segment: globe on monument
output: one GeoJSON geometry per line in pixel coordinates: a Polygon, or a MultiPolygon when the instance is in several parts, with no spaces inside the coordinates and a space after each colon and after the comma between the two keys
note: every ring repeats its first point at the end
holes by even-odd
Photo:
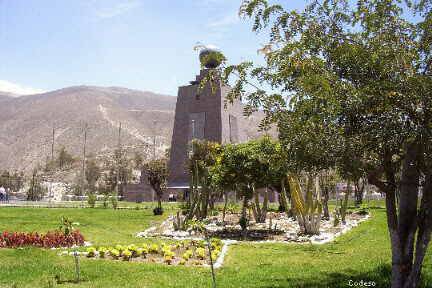
{"type": "Polygon", "coordinates": [[[225,58],[222,52],[219,50],[215,48],[211,48],[207,47],[208,48],[201,49],[199,54],[199,58],[202,65],[207,68],[212,69],[217,68],[222,62],[225,58]]]}

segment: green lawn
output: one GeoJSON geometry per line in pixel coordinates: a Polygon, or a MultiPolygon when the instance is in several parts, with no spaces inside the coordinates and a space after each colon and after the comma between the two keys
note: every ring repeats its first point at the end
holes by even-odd
{"type": "MultiPolygon", "coordinates": [[[[348,280],[358,280],[376,281],[376,287],[389,287],[390,248],[386,226],[384,209],[372,209],[373,218],[338,239],[334,243],[318,246],[314,245],[282,244],[240,244],[231,246],[223,268],[217,271],[218,287],[348,287],[348,280]]],[[[81,224],[80,228],[89,241],[96,245],[125,244],[142,241],[133,237],[135,233],[164,218],[151,216],[151,209],[140,210],[84,209],[56,208],[49,209],[41,208],[0,208],[0,230],[38,231],[42,232],[56,228],[60,217],[64,215],[70,217],[81,224]]],[[[66,283],[54,287],[210,287],[210,270],[205,268],[183,267],[174,267],[158,264],[115,262],[101,260],[83,259],[81,263],[82,274],[85,281],[80,284],[66,283]]],[[[72,257],[58,256],[58,251],[29,248],[24,249],[0,249],[0,287],[48,287],[54,276],[58,275],[63,279],[73,279],[74,266],[72,257]]],[[[432,287],[432,249],[428,251],[423,272],[423,287],[432,287]]]]}

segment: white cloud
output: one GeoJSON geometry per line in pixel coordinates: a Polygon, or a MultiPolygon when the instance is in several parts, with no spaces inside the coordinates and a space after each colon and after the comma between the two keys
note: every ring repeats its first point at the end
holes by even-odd
{"type": "Polygon", "coordinates": [[[119,15],[126,13],[131,10],[141,5],[141,2],[138,0],[123,0],[125,1],[120,1],[118,2],[114,5],[110,7],[105,7],[100,9],[96,11],[96,17],[100,19],[103,19],[112,18],[119,15]]]}
{"type": "Polygon", "coordinates": [[[231,13],[222,17],[222,18],[212,20],[206,25],[211,28],[221,28],[233,25],[239,22],[239,17],[237,13],[231,13]]]}
{"type": "Polygon", "coordinates": [[[232,2],[232,0],[196,0],[193,2],[197,5],[203,6],[216,5],[220,5],[231,4],[232,2]]]}
{"type": "Polygon", "coordinates": [[[26,95],[42,93],[44,92],[43,90],[35,88],[20,86],[22,85],[17,84],[4,80],[0,80],[0,91],[14,94],[19,95],[26,95]]]}

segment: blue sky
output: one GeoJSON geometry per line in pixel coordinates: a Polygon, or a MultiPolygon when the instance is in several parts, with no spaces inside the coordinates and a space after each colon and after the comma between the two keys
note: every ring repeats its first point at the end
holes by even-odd
{"type": "Polygon", "coordinates": [[[198,41],[220,47],[232,64],[249,59],[257,61],[261,58],[256,52],[266,40],[251,31],[251,22],[237,18],[241,0],[0,0],[0,90],[14,90],[22,94],[52,90],[75,85],[119,86],[168,94],[176,95],[178,86],[185,84],[192,80],[199,70],[198,54],[192,48],[198,41]]]}

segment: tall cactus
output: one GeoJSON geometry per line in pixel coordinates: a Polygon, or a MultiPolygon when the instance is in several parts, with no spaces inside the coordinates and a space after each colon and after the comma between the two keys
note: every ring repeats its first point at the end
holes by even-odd
{"type": "Polygon", "coordinates": [[[321,219],[322,210],[322,206],[319,194],[319,191],[317,194],[316,200],[313,199],[313,182],[311,177],[308,178],[305,199],[301,190],[300,184],[297,176],[290,174],[287,177],[289,182],[293,206],[296,217],[300,227],[300,233],[310,235],[315,235],[319,234],[320,223],[321,219]]]}

